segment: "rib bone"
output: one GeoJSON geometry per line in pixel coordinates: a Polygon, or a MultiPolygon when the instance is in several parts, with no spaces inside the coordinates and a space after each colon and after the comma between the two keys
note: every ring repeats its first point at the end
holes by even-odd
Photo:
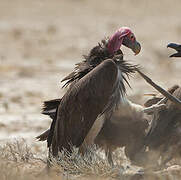
{"type": "Polygon", "coordinates": [[[166,108],[166,106],[167,105],[163,104],[158,105],[160,104],[155,104],[150,107],[146,108],[145,109],[144,107],[143,112],[148,114],[152,113],[156,113],[158,111],[162,110],[166,108]]]}

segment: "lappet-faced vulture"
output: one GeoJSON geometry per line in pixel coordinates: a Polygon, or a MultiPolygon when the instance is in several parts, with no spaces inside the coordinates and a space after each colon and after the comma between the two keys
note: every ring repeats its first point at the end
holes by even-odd
{"type": "Polygon", "coordinates": [[[113,34],[110,38],[103,40],[96,46],[92,48],[88,56],[84,56],[84,60],[76,65],[75,70],[61,81],[67,81],[64,86],[69,86],[69,89],[61,99],[57,99],[45,102],[44,105],[43,114],[49,115],[53,120],[50,129],[37,137],[41,140],[47,140],[49,149],[53,156],[57,156],[59,151],[65,149],[71,152],[72,145],[84,149],[84,147],[93,143],[95,138],[101,129],[106,119],[109,119],[120,104],[125,102],[125,82],[128,83],[126,78],[130,73],[134,73],[138,66],[131,65],[123,60],[123,54],[120,48],[122,44],[131,49],[136,54],[140,53],[141,46],[137,41],[132,31],[126,27],[122,27],[113,34]]]}

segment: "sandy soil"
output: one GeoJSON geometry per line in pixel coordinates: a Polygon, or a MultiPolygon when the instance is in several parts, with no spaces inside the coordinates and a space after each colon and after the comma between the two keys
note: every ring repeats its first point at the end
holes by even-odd
{"type": "MultiPolygon", "coordinates": [[[[180,16],[181,0],[159,0],[155,1],[141,0],[114,0],[110,1],[106,0],[90,0],[54,0],[50,1],[46,0],[38,0],[34,1],[28,0],[0,1],[0,107],[0,140],[3,141],[9,139],[23,137],[28,141],[35,143],[34,137],[46,129],[49,125],[50,121],[47,117],[40,114],[42,101],[61,96],[64,91],[61,87],[60,80],[73,69],[75,63],[80,62],[83,54],[85,54],[104,37],[108,36],[121,26],[129,26],[135,33],[137,40],[142,44],[142,51],[138,56],[134,56],[132,52],[123,47],[122,48],[125,54],[125,58],[142,66],[145,72],[164,88],[171,86],[176,83],[180,84],[181,75],[180,71],[181,67],[181,61],[175,59],[171,60],[167,56],[174,51],[165,48],[169,42],[181,42],[181,20],[180,16]]],[[[128,90],[129,97],[142,105],[145,100],[144,93],[156,91],[148,85],[137,74],[130,80],[132,88],[128,90]]]]}

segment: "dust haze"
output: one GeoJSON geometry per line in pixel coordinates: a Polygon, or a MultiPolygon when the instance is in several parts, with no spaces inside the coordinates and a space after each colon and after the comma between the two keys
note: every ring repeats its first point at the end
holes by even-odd
{"type": "MultiPolygon", "coordinates": [[[[54,0],[50,1],[46,0],[38,0],[34,1],[28,0],[0,1],[0,108],[0,138],[1,142],[5,142],[14,138],[25,138],[26,141],[34,144],[36,148],[46,147],[46,143],[42,143],[36,142],[35,137],[48,128],[50,124],[50,119],[41,114],[41,106],[43,101],[55,98],[62,96],[65,90],[60,88],[64,85],[59,81],[74,68],[74,64],[80,62],[83,54],[87,54],[89,50],[105,37],[111,35],[114,31],[122,26],[129,26],[135,34],[142,47],[141,53],[135,57],[129,49],[122,47],[126,59],[135,64],[140,64],[144,72],[152,78],[156,82],[166,89],[175,84],[180,84],[181,74],[181,61],[178,59],[170,59],[168,56],[174,51],[166,47],[168,43],[173,42],[181,43],[181,18],[180,14],[181,0],[159,0],[155,1],[143,0],[98,0],[54,0]]],[[[157,92],[151,87],[136,73],[130,80],[132,89],[128,88],[128,95],[134,102],[142,104],[148,98],[143,95],[147,93],[157,92]]]]}

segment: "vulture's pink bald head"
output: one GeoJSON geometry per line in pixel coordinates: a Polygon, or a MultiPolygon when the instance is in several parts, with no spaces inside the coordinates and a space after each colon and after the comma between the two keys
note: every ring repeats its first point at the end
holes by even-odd
{"type": "Polygon", "coordinates": [[[116,53],[120,48],[122,44],[129,48],[131,48],[135,54],[138,54],[140,52],[141,48],[140,44],[137,42],[135,37],[133,33],[130,28],[126,27],[122,27],[116,31],[109,39],[108,44],[108,49],[110,54],[114,55],[114,53],[116,53]]]}

